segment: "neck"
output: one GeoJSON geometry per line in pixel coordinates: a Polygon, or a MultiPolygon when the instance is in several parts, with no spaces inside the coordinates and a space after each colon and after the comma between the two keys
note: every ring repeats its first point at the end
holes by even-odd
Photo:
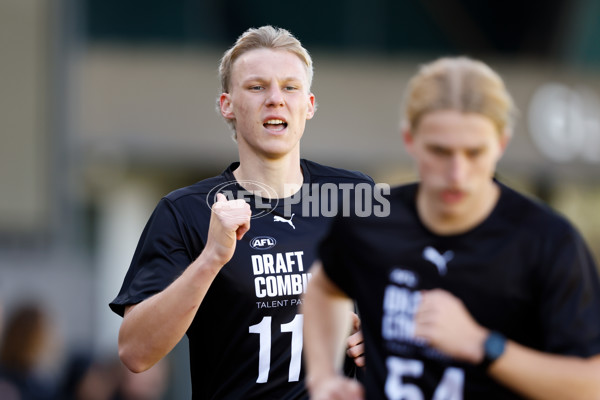
{"type": "Polygon", "coordinates": [[[444,212],[439,206],[437,198],[427,195],[419,188],[416,204],[419,217],[425,226],[431,231],[440,235],[452,235],[464,233],[474,228],[481,223],[490,215],[498,201],[500,194],[500,189],[495,182],[490,181],[490,184],[480,191],[471,194],[474,198],[467,203],[463,204],[460,210],[455,212],[444,212]]]}
{"type": "Polygon", "coordinates": [[[240,166],[233,172],[235,177],[244,189],[266,198],[283,198],[288,197],[297,192],[303,183],[303,176],[300,164],[300,159],[299,154],[293,155],[289,154],[285,157],[274,159],[269,159],[254,157],[242,157],[240,154],[240,166]]]}

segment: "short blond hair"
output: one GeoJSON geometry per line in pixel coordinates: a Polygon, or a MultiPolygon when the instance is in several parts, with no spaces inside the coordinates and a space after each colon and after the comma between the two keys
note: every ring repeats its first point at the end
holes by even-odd
{"type": "Polygon", "coordinates": [[[219,76],[221,83],[221,92],[228,93],[230,89],[232,67],[235,61],[243,54],[251,50],[265,48],[288,51],[297,55],[305,65],[307,72],[309,90],[312,83],[313,71],[313,65],[311,57],[308,52],[301,44],[288,30],[267,25],[259,28],[251,28],[244,32],[230,49],[225,52],[221,60],[219,68],[219,76]]]}
{"type": "Polygon", "coordinates": [[[481,114],[491,120],[500,134],[511,134],[516,112],[513,100],[500,76],[485,63],[466,57],[445,57],[421,66],[417,74],[410,81],[404,99],[404,110],[403,114],[404,122],[414,131],[425,114],[439,110],[454,110],[481,114]]]}

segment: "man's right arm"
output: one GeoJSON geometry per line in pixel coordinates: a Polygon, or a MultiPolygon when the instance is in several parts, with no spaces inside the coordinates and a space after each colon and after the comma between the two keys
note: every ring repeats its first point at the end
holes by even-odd
{"type": "Polygon", "coordinates": [[[311,394],[311,398],[315,400],[327,399],[362,400],[364,396],[362,386],[357,382],[341,375],[340,363],[343,358],[344,345],[350,329],[353,306],[352,301],[327,277],[320,263],[316,262],[311,268],[312,277],[309,282],[303,302],[304,324],[304,344],[307,369],[307,385],[311,394]]]}
{"type": "Polygon", "coordinates": [[[217,194],[217,201],[212,208],[208,237],[204,250],[174,282],[161,292],[135,305],[130,305],[126,309],[119,333],[119,358],[132,372],[141,372],[148,369],[170,352],[181,339],[191,324],[198,309],[213,281],[222,267],[231,259],[235,250],[236,242],[249,230],[251,213],[249,205],[243,200],[227,201],[223,194],[217,194]]]}

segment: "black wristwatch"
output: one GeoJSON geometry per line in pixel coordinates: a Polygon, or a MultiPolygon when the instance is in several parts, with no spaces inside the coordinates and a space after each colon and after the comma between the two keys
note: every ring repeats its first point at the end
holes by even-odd
{"type": "Polygon", "coordinates": [[[503,354],[505,349],[506,339],[501,333],[495,331],[491,331],[486,339],[484,343],[484,357],[480,365],[484,370],[487,370],[491,364],[495,361],[503,354]]]}

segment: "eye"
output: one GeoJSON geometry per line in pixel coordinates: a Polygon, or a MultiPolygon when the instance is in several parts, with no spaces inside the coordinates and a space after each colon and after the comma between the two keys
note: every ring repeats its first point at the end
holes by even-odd
{"type": "Polygon", "coordinates": [[[437,156],[448,156],[452,153],[449,150],[443,147],[437,146],[430,146],[429,149],[429,151],[433,154],[437,156]]]}
{"type": "Polygon", "coordinates": [[[483,153],[483,149],[472,149],[467,151],[467,156],[470,158],[475,158],[479,156],[483,153]]]}
{"type": "Polygon", "coordinates": [[[251,85],[250,87],[249,85],[249,90],[254,91],[260,91],[264,89],[264,87],[260,85],[251,85]]]}
{"type": "Polygon", "coordinates": [[[285,90],[288,91],[294,91],[299,89],[295,86],[294,86],[289,85],[285,87],[285,90]]]}

